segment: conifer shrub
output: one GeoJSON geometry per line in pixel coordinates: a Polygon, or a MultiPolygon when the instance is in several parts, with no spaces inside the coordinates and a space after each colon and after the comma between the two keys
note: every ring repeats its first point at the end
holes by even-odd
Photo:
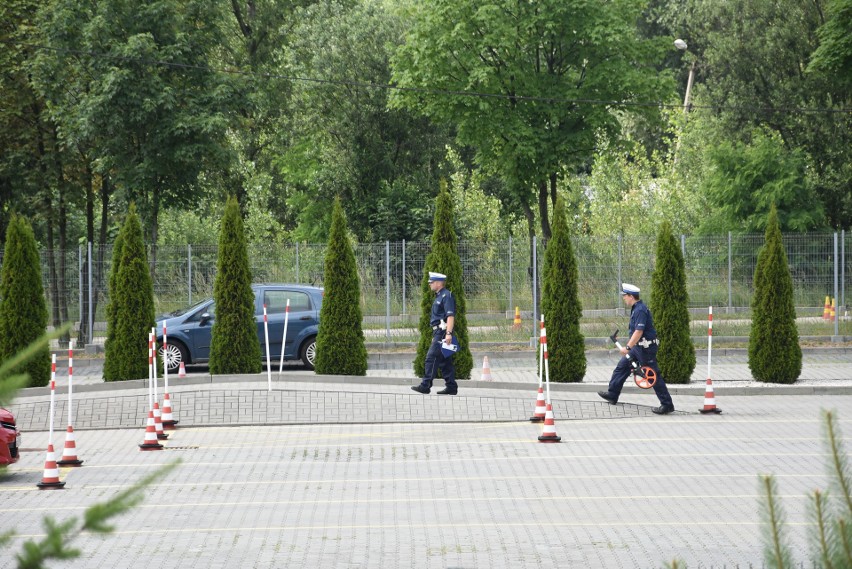
{"type": "Polygon", "coordinates": [[[669,221],[664,221],[659,229],[656,246],[656,264],[652,276],[652,290],[650,306],[660,345],[657,357],[659,367],[663,377],[667,383],[683,384],[689,383],[696,364],[695,350],[690,335],[690,322],[684,258],[678,242],[673,233],[669,221]]]}
{"type": "Polygon", "coordinates": [[[582,310],[578,290],[578,271],[565,215],[563,202],[560,197],[553,208],[552,236],[546,245],[543,270],[542,299],[541,303],[546,329],[550,380],[557,382],[581,382],[586,372],[586,360],[583,335],[580,331],[580,321],[582,310]]]}
{"type": "Polygon", "coordinates": [[[453,333],[459,341],[459,350],[453,357],[456,379],[470,379],[473,362],[469,346],[465,296],[464,292],[462,266],[457,250],[457,238],[453,223],[453,203],[445,181],[442,180],[436,203],[431,249],[426,258],[421,286],[422,297],[419,324],[420,338],[416,355],[413,365],[415,373],[420,377],[425,376],[425,358],[432,341],[433,333],[430,324],[431,307],[436,295],[429,288],[428,272],[438,272],[447,275],[445,286],[454,296],[456,309],[453,333]]]}
{"type": "Polygon", "coordinates": [[[339,197],[334,203],[328,243],[325,258],[323,286],[324,296],[320,314],[320,325],[317,337],[317,350],[314,371],[318,374],[365,376],[367,367],[367,354],[362,326],[362,312],[360,304],[360,285],[355,256],[349,239],[346,221],[339,197]]]}
{"type": "Polygon", "coordinates": [[[214,284],[215,322],[212,328],[209,368],[211,374],[249,374],[262,372],[262,355],[255,316],[255,294],[251,287],[252,279],[249,263],[244,228],[237,199],[231,195],[227,201],[221,222],[218,245],[217,271],[214,284]]]}
{"type": "MultiPolygon", "coordinates": [[[[108,297],[109,301],[106,307],[107,331],[107,336],[105,342],[105,351],[111,351],[112,338],[115,336],[116,316],[116,304],[113,300],[115,291],[120,263],[123,239],[122,237],[123,231],[120,230],[113,245],[111,270],[108,280],[108,297]]],[[[112,358],[105,358],[103,370],[104,377],[113,377],[116,375],[115,366],[115,360],[112,358]]]]}
{"type": "MultiPolygon", "coordinates": [[[[42,280],[40,259],[34,234],[28,221],[22,216],[12,215],[7,226],[3,263],[0,272],[0,363],[10,358],[42,336],[47,329],[48,315],[42,280]]],[[[9,374],[28,373],[30,386],[44,386],[49,384],[51,362],[48,348],[46,344],[27,361],[11,370],[9,374]]]]}
{"type": "Polygon", "coordinates": [[[754,279],[754,293],[752,301],[752,325],[749,338],[749,366],[754,380],[770,383],[793,384],[801,374],[802,356],[798,333],[793,295],[792,279],[782,239],[776,208],[773,204],[769,214],[765,236],[765,242],[758,255],[754,279]]]}
{"type": "Polygon", "coordinates": [[[112,262],[117,263],[107,283],[110,287],[107,314],[112,320],[105,347],[104,381],[119,381],[146,378],[148,373],[148,335],[155,322],[153,294],[153,284],[149,269],[141,224],[134,204],[131,204],[118,238],[118,257],[112,262]]]}

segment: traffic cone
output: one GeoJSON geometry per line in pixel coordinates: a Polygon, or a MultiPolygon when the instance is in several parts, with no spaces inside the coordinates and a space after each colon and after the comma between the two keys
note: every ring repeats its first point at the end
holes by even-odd
{"type": "Polygon", "coordinates": [[[522,324],[520,314],[519,308],[517,305],[515,308],[515,314],[513,324],[513,330],[517,330],[521,329],[522,324]]]}
{"type": "Polygon", "coordinates": [[[66,435],[65,443],[62,458],[57,463],[58,465],[65,466],[82,466],[83,461],[78,459],[76,452],[76,444],[74,431],[72,426],[68,424],[66,435]]]}
{"type": "Polygon", "coordinates": [[[164,433],[162,421],[161,416],[161,411],[157,402],[154,402],[153,414],[155,427],[155,431],[158,439],[163,440],[168,439],[168,434],[164,433]]]}
{"type": "Polygon", "coordinates": [[[484,356],[482,369],[481,376],[481,381],[493,381],[491,373],[489,361],[488,356],[484,356]]]}
{"type": "Polygon", "coordinates": [[[546,416],[546,408],[544,395],[543,388],[539,386],[534,414],[534,415],[530,417],[530,422],[541,422],[545,420],[546,416]]]}
{"type": "Polygon", "coordinates": [[[179,421],[174,419],[171,406],[169,393],[165,393],[164,397],[161,421],[164,430],[176,430],[176,425],[179,421]]]}
{"type": "Polygon", "coordinates": [[[52,444],[49,444],[46,454],[44,470],[42,481],[36,484],[41,489],[61,489],[65,487],[65,482],[59,480],[59,473],[56,461],[55,460],[54,448],[52,444]]]}
{"type": "Polygon", "coordinates": [[[708,377],[706,384],[704,407],[698,410],[703,414],[718,414],[722,413],[721,409],[717,408],[715,402],[714,390],[711,378],[708,377]]]}
{"type": "Polygon", "coordinates": [[[179,370],[178,377],[181,378],[185,378],[186,374],[185,365],[183,361],[181,361],[179,365],[179,370]]]}
{"type": "Polygon", "coordinates": [[[823,316],[823,319],[828,320],[830,317],[831,308],[830,307],[830,297],[826,296],[825,300],[823,316]]]}
{"type": "Polygon", "coordinates": [[[138,445],[140,449],[144,451],[161,450],[164,448],[158,441],[153,410],[149,410],[148,416],[146,424],[145,435],[143,443],[138,445]]]}
{"type": "Polygon", "coordinates": [[[834,322],[836,318],[836,299],[832,297],[831,302],[830,310],[830,314],[829,321],[834,322]]]}
{"type": "Polygon", "coordinates": [[[549,402],[546,407],[546,415],[542,435],[538,437],[538,442],[551,443],[557,443],[561,441],[561,437],[557,436],[555,428],[554,416],[552,410],[552,406],[549,402]]]}

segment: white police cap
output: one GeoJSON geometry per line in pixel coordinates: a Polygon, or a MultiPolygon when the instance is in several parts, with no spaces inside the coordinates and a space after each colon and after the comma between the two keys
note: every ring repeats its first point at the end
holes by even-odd
{"type": "Polygon", "coordinates": [[[632,284],[626,283],[622,283],[622,290],[623,294],[639,295],[640,291],[639,287],[632,284]]]}
{"type": "Polygon", "coordinates": [[[438,281],[445,281],[448,277],[444,274],[435,272],[429,272],[429,282],[438,281]]]}

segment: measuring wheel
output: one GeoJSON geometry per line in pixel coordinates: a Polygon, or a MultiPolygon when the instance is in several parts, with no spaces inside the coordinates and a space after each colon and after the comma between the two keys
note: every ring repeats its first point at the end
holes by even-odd
{"type": "Polygon", "coordinates": [[[653,369],[647,366],[644,366],[640,369],[643,375],[635,374],[634,379],[636,384],[639,388],[646,389],[652,388],[657,379],[657,374],[653,369]]]}

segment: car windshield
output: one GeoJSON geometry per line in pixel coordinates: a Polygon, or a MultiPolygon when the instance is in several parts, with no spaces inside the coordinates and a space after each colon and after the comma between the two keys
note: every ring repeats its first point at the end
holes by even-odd
{"type": "Polygon", "coordinates": [[[174,317],[183,315],[194,310],[202,305],[207,302],[209,302],[209,299],[205,299],[189,307],[177,310],[168,315],[174,317]]]}

